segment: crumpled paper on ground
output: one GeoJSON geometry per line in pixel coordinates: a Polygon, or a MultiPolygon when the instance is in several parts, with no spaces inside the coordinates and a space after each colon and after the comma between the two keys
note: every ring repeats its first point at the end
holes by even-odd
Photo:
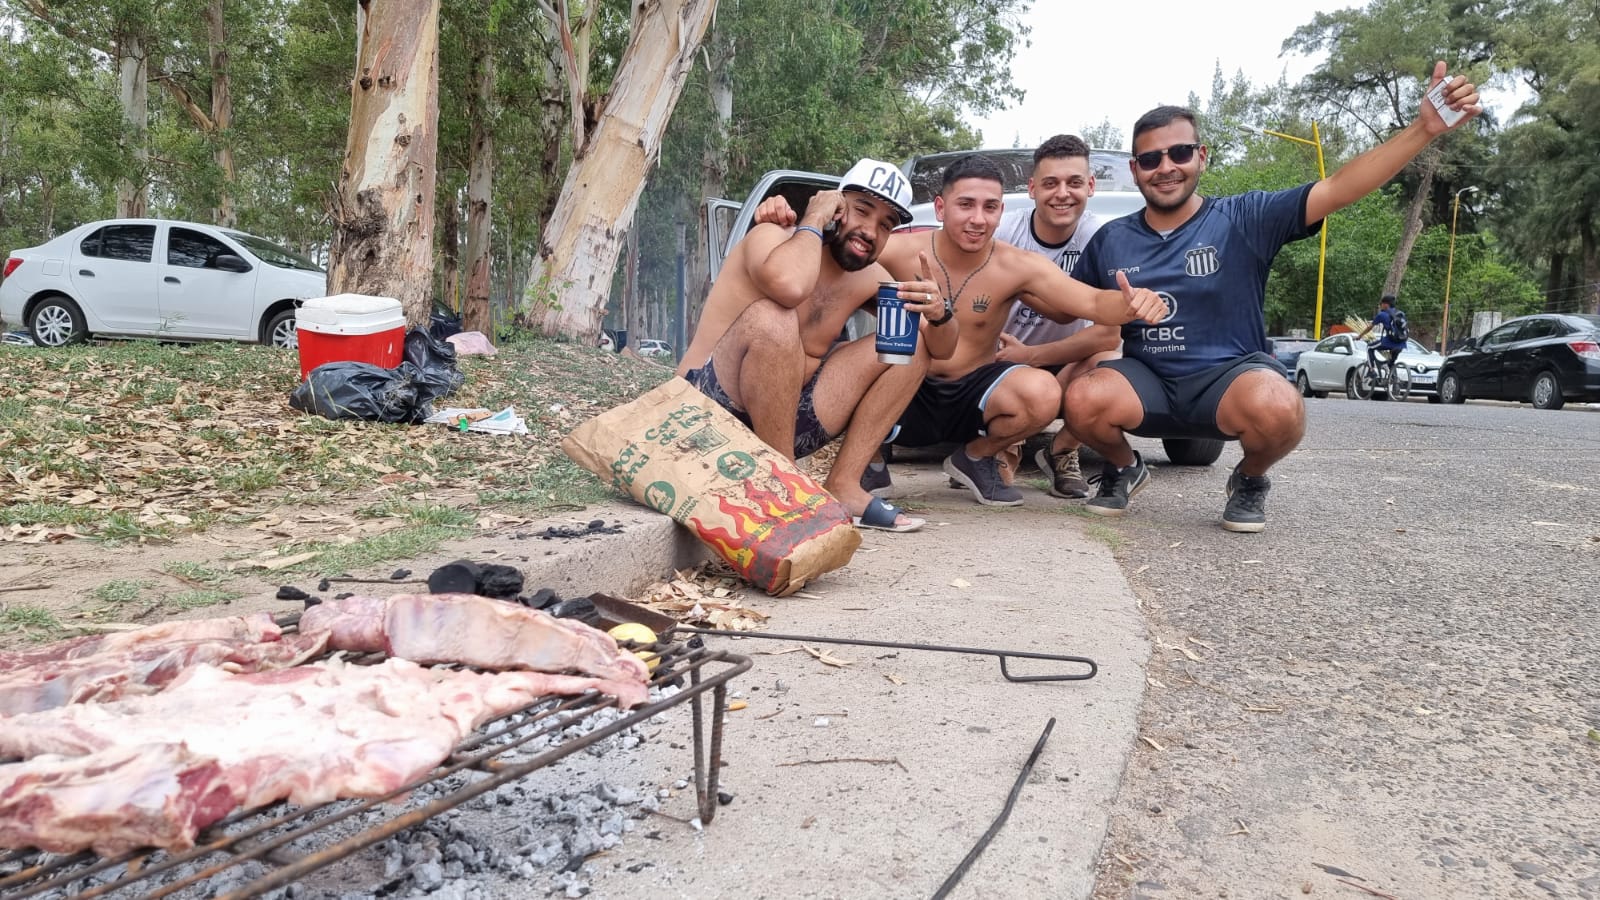
{"type": "Polygon", "coordinates": [[[529,432],[524,419],[516,414],[513,407],[509,406],[493,415],[487,408],[444,408],[423,420],[427,423],[444,425],[458,429],[463,415],[468,419],[467,430],[495,434],[528,434],[529,432]]]}

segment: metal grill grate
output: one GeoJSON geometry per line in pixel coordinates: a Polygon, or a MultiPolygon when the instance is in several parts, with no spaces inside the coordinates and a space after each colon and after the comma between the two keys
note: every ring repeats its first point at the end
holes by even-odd
{"type": "Polygon", "coordinates": [[[225,895],[225,900],[250,897],[283,886],[490,791],[521,778],[684,702],[691,703],[696,797],[701,822],[709,824],[716,811],[727,681],[751,668],[750,658],[706,649],[697,641],[660,647],[661,663],[651,679],[652,686],[679,686],[678,694],[636,708],[581,735],[562,735],[602,710],[614,708],[614,699],[592,692],[576,697],[549,697],[482,725],[436,771],[382,798],[297,807],[285,803],[232,815],[202,832],[192,850],[175,854],[142,849],[106,859],[87,851],[66,856],[26,850],[0,853],[0,897],[18,900],[60,892],[79,898],[165,897],[211,881],[252,859],[272,867],[267,874],[225,895]],[[385,807],[387,801],[469,769],[488,774],[410,811],[393,810],[391,818],[337,841],[331,831],[339,823],[385,807]],[[498,758],[534,740],[560,741],[532,758],[512,762],[498,758]],[[290,842],[328,832],[329,845],[319,850],[294,857],[290,842]],[[125,874],[103,884],[96,876],[122,865],[125,874]],[[711,693],[708,734],[704,694],[711,693]]]}

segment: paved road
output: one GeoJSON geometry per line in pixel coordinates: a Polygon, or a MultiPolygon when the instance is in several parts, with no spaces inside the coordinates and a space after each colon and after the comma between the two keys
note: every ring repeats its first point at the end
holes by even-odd
{"type": "Polygon", "coordinates": [[[1308,400],[1309,428],[1303,446],[1275,470],[1267,533],[1229,534],[1218,528],[1225,474],[1239,456],[1232,444],[1214,469],[1160,467],[1126,519],[1114,526],[1122,538],[1118,553],[1152,628],[1153,654],[1140,734],[1100,863],[1097,898],[1351,896],[1600,898],[1600,741],[1600,628],[1600,478],[1600,410],[1575,409],[1552,413],[1503,404],[1447,405],[1308,400]]]}

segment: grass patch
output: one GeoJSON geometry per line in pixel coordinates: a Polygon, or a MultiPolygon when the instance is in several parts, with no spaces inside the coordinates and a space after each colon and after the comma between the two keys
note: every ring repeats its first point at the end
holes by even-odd
{"type": "Polygon", "coordinates": [[[8,354],[7,391],[0,403],[0,470],[20,488],[0,511],[0,524],[66,526],[107,543],[162,540],[236,519],[222,512],[285,503],[379,508],[399,491],[412,498],[398,514],[423,527],[463,527],[474,518],[464,511],[448,512],[424,495],[445,487],[470,491],[480,504],[515,506],[517,512],[614,500],[617,493],[571,463],[559,449],[560,440],[580,423],[669,379],[670,368],[570,342],[543,338],[500,345],[497,357],[465,356],[458,363],[467,383],[444,402],[454,406],[516,409],[531,429],[528,436],[463,435],[449,428],[331,420],[293,410],[286,401],[299,382],[298,356],[275,348],[218,342],[184,346],[148,341],[120,341],[8,354]],[[82,499],[91,494],[116,498],[116,509],[82,499]]]}
{"type": "Polygon", "coordinates": [[[13,605],[0,610],[0,633],[20,633],[35,641],[51,640],[58,637],[66,630],[50,611],[42,608],[23,605],[13,605]]]}
{"type": "Polygon", "coordinates": [[[1084,534],[1091,539],[1099,541],[1105,544],[1114,551],[1122,548],[1127,543],[1127,539],[1117,530],[1102,523],[1091,523],[1084,526],[1084,534]]]}
{"type": "Polygon", "coordinates": [[[187,610],[209,607],[243,597],[242,593],[214,588],[206,588],[183,592],[163,598],[164,605],[173,608],[187,610]]]}
{"type": "Polygon", "coordinates": [[[284,571],[327,575],[348,574],[387,562],[408,559],[433,551],[445,542],[463,537],[469,531],[463,528],[432,525],[424,525],[400,529],[347,544],[316,543],[295,545],[284,550],[284,556],[318,550],[317,557],[284,571]]]}
{"type": "Polygon", "coordinates": [[[218,569],[199,563],[184,561],[170,561],[163,566],[163,571],[187,582],[205,585],[218,585],[228,580],[231,576],[226,571],[218,569]]]}
{"type": "Polygon", "coordinates": [[[151,586],[149,582],[140,580],[118,579],[101,584],[88,593],[89,598],[102,603],[117,604],[127,603],[139,598],[140,594],[151,586]]]}
{"type": "Polygon", "coordinates": [[[170,539],[172,531],[169,527],[142,523],[135,515],[122,511],[115,511],[106,516],[99,524],[94,537],[112,546],[127,542],[164,541],[170,539]]]}
{"type": "Polygon", "coordinates": [[[391,499],[375,505],[358,509],[355,514],[362,518],[403,518],[416,525],[464,528],[472,526],[476,520],[476,515],[470,510],[439,504],[414,503],[391,499]]]}

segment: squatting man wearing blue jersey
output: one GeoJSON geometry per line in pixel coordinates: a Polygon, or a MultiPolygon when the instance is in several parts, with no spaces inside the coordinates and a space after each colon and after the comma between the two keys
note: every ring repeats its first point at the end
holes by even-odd
{"type": "MultiPolygon", "coordinates": [[[[1237,438],[1244,455],[1227,480],[1223,528],[1240,533],[1264,530],[1269,468],[1298,446],[1306,428],[1303,401],[1269,351],[1264,322],[1265,283],[1275,255],[1284,244],[1315,234],[1325,218],[1387,183],[1432,140],[1479,113],[1477,88],[1463,77],[1454,76],[1445,92],[1449,107],[1468,114],[1450,127],[1425,98],[1414,121],[1389,140],[1352,160],[1325,179],[1288,190],[1206,199],[1195,192],[1208,157],[1190,110],[1169,106],[1154,108],[1135,123],[1130,169],[1147,204],[1143,212],[1107,222],[1085,249],[1074,275],[1102,289],[1123,275],[1157,292],[1168,305],[1168,316],[1157,325],[1123,325],[1123,358],[1106,362],[1068,387],[1066,421],[1076,435],[1106,459],[1097,493],[1087,508],[1102,515],[1124,515],[1130,499],[1151,479],[1148,470],[1125,436],[1237,438]]],[[[1439,61],[1426,88],[1446,78],[1446,65],[1439,61]]]]}

